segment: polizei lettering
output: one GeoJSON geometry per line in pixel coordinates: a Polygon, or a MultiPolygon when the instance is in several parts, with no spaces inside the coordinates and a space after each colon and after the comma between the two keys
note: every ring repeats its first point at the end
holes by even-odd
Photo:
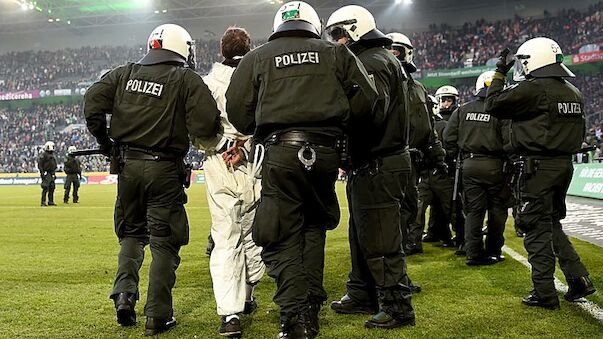
{"type": "Polygon", "coordinates": [[[127,92],[141,94],[146,94],[157,97],[161,97],[164,85],[162,84],[144,80],[130,79],[126,85],[125,91],[127,92]]]}
{"type": "Polygon", "coordinates": [[[582,114],[581,106],[580,103],[570,102],[565,102],[563,103],[558,103],[558,113],[563,115],[568,114],[582,114]]]}
{"type": "Polygon", "coordinates": [[[486,122],[486,123],[490,122],[490,114],[482,113],[468,113],[466,117],[466,121],[471,121],[486,122]]]}
{"type": "Polygon", "coordinates": [[[314,51],[308,51],[306,52],[289,53],[276,56],[274,58],[276,68],[283,68],[291,66],[306,64],[319,64],[319,53],[314,51]]]}

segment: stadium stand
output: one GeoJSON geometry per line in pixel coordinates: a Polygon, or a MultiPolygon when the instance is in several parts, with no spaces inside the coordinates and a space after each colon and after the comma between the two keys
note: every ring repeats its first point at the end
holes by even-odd
{"type": "MultiPolygon", "coordinates": [[[[516,17],[512,19],[493,22],[478,21],[474,23],[465,23],[461,28],[452,28],[445,25],[437,27],[432,25],[429,31],[411,34],[415,48],[415,62],[424,69],[455,68],[487,64],[504,47],[508,46],[514,49],[527,38],[544,35],[554,37],[564,49],[565,54],[579,53],[599,45],[596,49],[603,48],[603,1],[582,12],[575,10],[562,10],[554,16],[545,12],[543,18],[537,19],[516,17]]],[[[84,86],[97,79],[106,70],[129,61],[139,60],[146,51],[143,45],[131,47],[89,47],[51,51],[11,52],[0,56],[0,92],[40,89],[74,88],[84,86]]],[[[36,159],[45,141],[52,140],[56,143],[58,160],[61,164],[67,147],[73,145],[80,149],[96,147],[96,142],[86,130],[80,104],[35,106],[28,108],[0,109],[0,172],[37,172],[36,159]]],[[[603,113],[603,77],[599,74],[579,75],[571,81],[583,92],[587,113],[603,113]]],[[[213,63],[220,60],[219,40],[196,41],[198,69],[201,74],[207,73],[213,63]]],[[[603,123],[598,119],[592,119],[586,143],[603,147],[603,123]]],[[[84,171],[107,171],[107,163],[99,156],[85,158],[84,171]]],[[[469,100],[473,94],[473,86],[468,84],[457,85],[461,93],[462,102],[469,100]]],[[[197,168],[201,165],[204,155],[193,148],[189,154],[189,160],[197,168]]],[[[255,46],[264,42],[256,41],[255,46]]]]}

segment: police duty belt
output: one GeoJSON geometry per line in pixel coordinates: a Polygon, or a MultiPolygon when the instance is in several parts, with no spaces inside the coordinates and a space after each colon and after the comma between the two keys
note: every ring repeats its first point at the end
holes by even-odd
{"type": "Polygon", "coordinates": [[[273,135],[269,138],[268,143],[280,143],[292,145],[301,146],[297,154],[298,159],[307,171],[311,170],[316,161],[316,152],[313,146],[326,147],[336,149],[338,143],[338,139],[336,136],[319,133],[296,131],[291,131],[280,134],[273,135]]]}

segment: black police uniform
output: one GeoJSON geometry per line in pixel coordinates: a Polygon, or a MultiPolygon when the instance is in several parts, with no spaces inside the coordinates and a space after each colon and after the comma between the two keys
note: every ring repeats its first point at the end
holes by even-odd
{"type": "MultiPolygon", "coordinates": [[[[422,223],[417,220],[418,214],[418,203],[419,197],[418,184],[420,173],[425,172],[424,176],[428,176],[427,171],[445,172],[446,167],[444,163],[445,152],[435,130],[435,121],[432,112],[427,90],[421,83],[417,81],[409,74],[408,84],[409,100],[409,141],[412,163],[411,172],[409,178],[409,184],[405,193],[404,204],[408,221],[403,223],[408,225],[408,233],[405,239],[405,254],[422,253],[422,240],[424,225],[424,219],[422,223]]],[[[407,71],[412,71],[406,68],[407,71]]]]}
{"type": "Polygon", "coordinates": [[[486,100],[486,112],[498,118],[512,119],[510,140],[514,155],[521,156],[523,165],[520,169],[516,195],[518,199],[517,224],[526,234],[524,242],[532,269],[533,292],[523,303],[557,309],[559,304],[554,283],[555,259],[557,258],[571,290],[575,282],[589,276],[587,271],[562,228],[560,221],[566,214],[565,197],[573,174],[572,156],[580,149],[585,131],[585,122],[582,96],[579,90],[567,81],[557,77],[531,78],[503,90],[503,75],[497,72],[488,92],[486,100]]]}
{"type": "MultiPolygon", "coordinates": [[[[118,177],[118,190],[115,208],[115,231],[119,239],[121,250],[118,257],[118,268],[111,298],[117,301],[124,292],[131,301],[138,298],[139,270],[143,262],[145,245],[150,244],[153,260],[150,266],[148,294],[145,309],[148,331],[150,323],[163,324],[173,317],[172,292],[176,277],[175,272],[180,262],[179,249],[189,241],[188,219],[184,207],[186,198],[183,186],[184,172],[183,158],[189,149],[190,137],[212,137],[217,133],[219,125],[219,113],[212,95],[200,76],[191,69],[183,67],[184,62],[152,60],[149,56],[172,53],[172,59],[179,60],[180,56],[168,50],[151,50],[142,60],[115,68],[88,89],[85,95],[84,111],[88,127],[103,149],[110,148],[110,136],[118,145],[122,163],[118,177]],[[111,114],[109,133],[106,128],[106,114],[111,114]]],[[[121,324],[130,325],[132,319],[120,319],[118,310],[118,320],[121,324]]]]}
{"type": "Polygon", "coordinates": [[[66,177],[64,185],[65,192],[63,202],[68,203],[71,187],[73,184],[73,203],[78,203],[79,199],[78,191],[80,186],[81,168],[81,164],[79,160],[72,156],[68,155],[66,158],[64,165],[64,172],[66,173],[66,177]]]}
{"type": "Polygon", "coordinates": [[[466,217],[465,234],[465,248],[469,264],[474,263],[486,262],[486,258],[490,259],[489,263],[493,263],[500,257],[504,239],[503,235],[507,214],[505,203],[508,198],[503,196],[504,188],[506,184],[503,172],[503,165],[506,157],[503,150],[502,123],[495,117],[484,112],[484,104],[487,88],[482,88],[474,100],[459,107],[452,115],[444,131],[443,140],[446,148],[455,159],[460,151],[462,160],[462,173],[464,208],[466,217]],[[482,228],[486,211],[488,215],[488,224],[485,248],[484,248],[482,228]]]}
{"type": "Polygon", "coordinates": [[[275,32],[266,44],[248,53],[242,60],[234,73],[226,94],[228,119],[242,134],[254,134],[254,140],[266,146],[266,152],[262,170],[262,191],[252,230],[254,242],[263,247],[262,256],[269,275],[276,280],[277,288],[273,301],[281,308],[281,324],[284,334],[300,328],[310,336],[318,334],[318,309],[327,296],[323,286],[324,251],[326,230],[335,228],[339,223],[340,213],[334,186],[340,164],[340,153],[336,146],[350,119],[357,119],[356,114],[368,114],[366,110],[357,110],[354,101],[374,103],[377,93],[364,68],[348,49],[319,39],[318,35],[301,30],[285,30],[291,22],[283,23],[284,30],[275,32]]]}
{"type": "Polygon", "coordinates": [[[46,200],[48,197],[48,205],[55,205],[54,200],[55,181],[56,177],[55,173],[57,168],[57,163],[53,152],[45,151],[39,155],[38,160],[38,168],[40,172],[41,178],[41,186],[42,190],[41,201],[41,206],[46,206],[46,200]]]}
{"type": "Polygon", "coordinates": [[[379,39],[356,42],[349,47],[358,57],[375,80],[381,98],[389,98],[389,105],[376,112],[371,119],[353,125],[350,134],[350,151],[352,162],[352,170],[348,177],[347,192],[350,213],[349,238],[352,262],[352,267],[347,284],[347,294],[340,301],[332,303],[332,308],[337,309],[339,304],[345,304],[349,299],[357,305],[363,305],[375,311],[378,307],[382,312],[366,323],[366,327],[389,326],[389,324],[376,324],[381,320],[392,318],[394,325],[414,324],[414,313],[411,303],[411,291],[407,274],[401,229],[407,229],[408,216],[404,215],[407,211],[403,207],[404,193],[408,187],[411,163],[408,147],[408,95],[405,81],[406,76],[397,59],[387,50],[380,46],[388,45],[379,39]]]}

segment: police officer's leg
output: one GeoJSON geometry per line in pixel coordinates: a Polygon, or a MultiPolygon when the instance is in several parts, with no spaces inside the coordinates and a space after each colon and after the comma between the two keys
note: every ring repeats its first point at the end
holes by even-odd
{"type": "Polygon", "coordinates": [[[172,297],[172,291],[176,278],[176,271],[180,263],[179,251],[180,247],[188,243],[189,235],[189,227],[186,212],[184,208],[185,196],[184,190],[179,176],[177,164],[171,161],[145,161],[144,176],[146,180],[147,194],[147,221],[150,233],[150,247],[153,260],[152,260],[149,271],[149,283],[147,301],[145,308],[145,314],[149,317],[156,319],[167,320],[173,316],[172,297]]]}
{"type": "Polygon", "coordinates": [[[487,255],[494,256],[500,260],[505,258],[501,256],[501,250],[504,243],[504,235],[505,225],[508,215],[507,209],[505,205],[506,201],[506,197],[502,194],[505,183],[502,171],[500,171],[500,180],[497,179],[497,175],[494,174],[489,177],[491,180],[487,188],[488,202],[488,230],[486,238],[486,251],[487,255]]]}
{"type": "Polygon", "coordinates": [[[468,259],[475,259],[484,257],[484,250],[482,230],[485,215],[487,207],[487,201],[486,188],[482,186],[480,178],[479,160],[465,159],[463,166],[463,186],[466,211],[465,246],[468,259]]]}
{"type": "Polygon", "coordinates": [[[409,183],[406,187],[402,204],[403,211],[402,216],[404,219],[401,225],[408,225],[402,229],[404,250],[407,251],[415,248],[414,239],[411,239],[410,234],[412,228],[413,228],[412,224],[416,222],[418,211],[418,193],[416,183],[417,179],[416,175],[417,175],[414,165],[411,168],[411,172],[409,178],[409,183]]]}
{"type": "Polygon", "coordinates": [[[262,197],[256,212],[256,216],[253,226],[253,238],[257,245],[263,246],[262,257],[266,265],[268,274],[276,280],[277,290],[273,300],[280,308],[282,326],[285,331],[304,322],[303,317],[307,315],[308,309],[308,293],[309,285],[302,258],[304,238],[303,199],[301,192],[304,184],[303,180],[304,174],[297,159],[297,148],[277,145],[270,145],[266,151],[266,156],[262,170],[262,197]]]}
{"type": "Polygon", "coordinates": [[[434,225],[437,236],[445,243],[449,243],[452,237],[450,227],[453,206],[452,203],[453,183],[450,177],[446,174],[437,172],[439,173],[431,176],[432,180],[432,187],[437,203],[431,204],[434,211],[434,225]]]}
{"type": "Polygon", "coordinates": [[[64,188],[64,195],[63,199],[64,203],[68,203],[70,193],[71,185],[71,176],[69,175],[67,175],[65,179],[64,188]]]}
{"type": "MultiPolygon", "coordinates": [[[[428,207],[432,204],[433,198],[433,192],[430,187],[428,177],[426,174],[425,176],[421,177],[420,181],[417,186],[419,194],[418,199],[418,210],[416,222],[416,229],[411,232],[411,238],[414,239],[416,244],[421,244],[422,249],[423,235],[425,230],[426,218],[426,214],[428,207]]],[[[433,237],[433,233],[427,232],[429,236],[433,237]]]]}
{"type": "Polygon", "coordinates": [[[79,176],[76,175],[73,180],[73,201],[74,203],[78,203],[79,201],[79,196],[78,194],[80,186],[79,176]]]}
{"type": "Polygon", "coordinates": [[[359,227],[363,226],[358,224],[356,216],[362,213],[362,211],[354,199],[353,194],[362,194],[362,187],[356,188],[359,184],[360,177],[356,174],[351,173],[348,177],[348,182],[346,188],[350,215],[349,220],[349,241],[352,267],[346,284],[347,290],[347,296],[356,304],[359,311],[366,310],[359,313],[370,313],[377,308],[377,293],[375,283],[366,262],[364,253],[361,248],[361,240],[359,237],[360,232],[359,227]]]}
{"type": "Polygon", "coordinates": [[[136,320],[134,305],[138,297],[139,271],[144,259],[144,246],[149,243],[146,225],[146,207],[144,203],[144,189],[140,175],[142,169],[140,162],[134,162],[128,161],[118,177],[118,186],[117,199],[115,205],[114,219],[115,232],[120,242],[120,251],[118,255],[118,266],[112,292],[110,298],[114,300],[118,315],[118,322],[123,325],[133,325],[136,320]]]}
{"type": "Polygon", "coordinates": [[[402,239],[400,228],[401,216],[400,201],[402,197],[393,196],[391,192],[403,192],[408,180],[408,172],[386,172],[382,171],[374,174],[364,173],[357,176],[355,186],[352,191],[352,198],[358,212],[353,218],[358,227],[357,231],[362,252],[366,259],[367,265],[376,284],[381,308],[384,314],[374,316],[366,325],[371,326],[389,317],[400,324],[407,324],[406,321],[414,320],[414,312],[410,303],[411,293],[409,286],[404,255],[401,247],[402,239]]]}
{"type": "MultiPolygon", "coordinates": [[[[550,179],[550,174],[539,168],[536,174],[526,178],[521,193],[520,209],[517,215],[517,221],[519,226],[526,231],[524,245],[528,253],[528,260],[532,267],[532,279],[536,296],[542,304],[554,307],[559,304],[554,284],[555,258],[552,247],[552,203],[553,195],[551,188],[554,184],[550,179]]],[[[524,303],[529,304],[528,300],[524,299],[524,303]]]]}
{"type": "Polygon", "coordinates": [[[559,264],[566,278],[566,281],[571,284],[574,279],[586,276],[588,276],[588,271],[581,261],[579,256],[575,250],[572,244],[563,230],[560,220],[566,216],[566,207],[565,203],[566,193],[572,178],[572,164],[560,164],[560,168],[566,167],[565,171],[559,170],[559,177],[554,191],[553,206],[553,222],[552,235],[553,247],[555,254],[559,261],[559,264]]]}
{"type": "Polygon", "coordinates": [[[48,186],[49,184],[45,176],[42,179],[41,186],[42,190],[41,195],[41,205],[44,206],[46,205],[46,199],[48,191],[48,186]]]}
{"type": "Polygon", "coordinates": [[[51,180],[49,181],[48,192],[48,204],[50,205],[54,204],[54,199],[55,183],[55,179],[51,177],[51,180]]]}

